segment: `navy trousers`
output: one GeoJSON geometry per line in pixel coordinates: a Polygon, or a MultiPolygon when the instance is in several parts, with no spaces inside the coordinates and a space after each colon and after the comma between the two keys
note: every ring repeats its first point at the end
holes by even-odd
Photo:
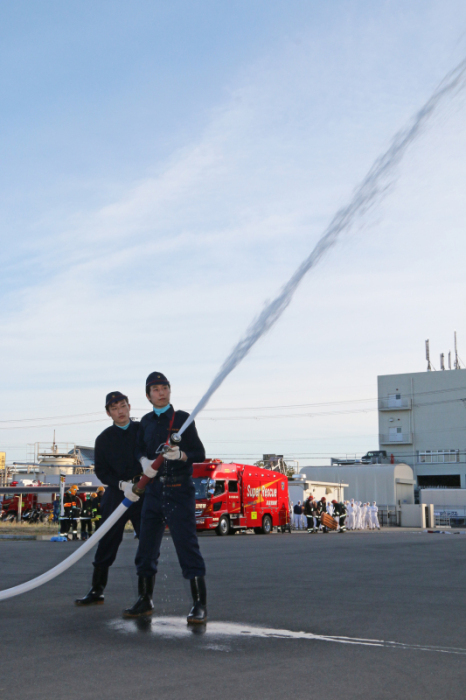
{"type": "MultiPolygon", "coordinates": [[[[118,550],[123,538],[124,529],[127,522],[131,521],[137,536],[139,536],[142,505],[143,497],[140,500],[132,504],[123,515],[104,536],[100,541],[98,545],[93,564],[96,567],[110,567],[114,562],[116,558],[118,550]]],[[[123,501],[124,495],[121,490],[108,487],[105,491],[101,501],[101,524],[105,521],[123,501]]]]}
{"type": "Polygon", "coordinates": [[[176,482],[170,483],[163,483],[158,479],[148,485],[146,489],[141,519],[141,530],[138,549],[135,561],[138,575],[150,577],[156,574],[162,539],[167,523],[172,537],[184,578],[191,579],[205,575],[206,570],[204,561],[200,551],[196,530],[195,509],[195,489],[191,478],[186,477],[176,482]]]}

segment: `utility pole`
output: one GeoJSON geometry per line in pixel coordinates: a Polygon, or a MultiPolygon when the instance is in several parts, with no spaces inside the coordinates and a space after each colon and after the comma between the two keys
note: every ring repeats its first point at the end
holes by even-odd
{"type": "Polygon", "coordinates": [[[430,353],[429,340],[427,340],[425,341],[426,353],[427,367],[427,371],[432,371],[432,368],[430,360],[430,353]]]}

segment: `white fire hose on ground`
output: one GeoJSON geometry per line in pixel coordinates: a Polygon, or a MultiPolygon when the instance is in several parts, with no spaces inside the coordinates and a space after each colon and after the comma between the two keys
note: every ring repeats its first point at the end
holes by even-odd
{"type": "Polygon", "coordinates": [[[0,592],[0,601],[25,593],[48,582],[65,571],[73,565],[87,553],[110,529],[120,518],[132,503],[129,499],[125,498],[117,508],[90,538],[63,561],[45,573],[31,580],[0,592]]]}

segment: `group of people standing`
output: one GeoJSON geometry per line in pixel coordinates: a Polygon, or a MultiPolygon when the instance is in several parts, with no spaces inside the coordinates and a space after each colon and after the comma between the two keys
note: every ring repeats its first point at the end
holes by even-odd
{"type": "Polygon", "coordinates": [[[348,514],[347,521],[347,529],[352,530],[376,529],[380,530],[380,524],[378,518],[378,507],[375,500],[370,504],[369,502],[363,503],[353,499],[347,503],[347,510],[348,514]]]}
{"type": "Polygon", "coordinates": [[[64,514],[60,516],[60,502],[58,498],[54,502],[54,516],[59,520],[60,526],[60,535],[69,539],[78,540],[78,524],[80,521],[81,527],[81,539],[85,540],[92,535],[93,525],[97,530],[101,522],[101,501],[105,490],[103,486],[98,487],[95,493],[78,496],[78,485],[73,485],[64,493],[63,500],[63,508],[64,514]]]}
{"type": "Polygon", "coordinates": [[[311,494],[302,505],[300,500],[293,507],[293,524],[295,529],[307,529],[308,533],[328,532],[329,528],[322,521],[324,512],[336,522],[336,530],[343,533],[347,530],[381,529],[378,518],[378,509],[376,501],[364,503],[354,500],[339,502],[335,499],[327,503],[326,497],[316,500],[311,494]]]}
{"type": "Polygon", "coordinates": [[[335,499],[328,503],[324,496],[318,501],[311,494],[302,505],[300,501],[293,507],[293,517],[295,529],[305,529],[307,526],[307,533],[312,534],[320,532],[326,533],[330,530],[323,521],[323,517],[324,513],[331,517],[335,521],[337,530],[342,533],[346,531],[346,523],[347,511],[345,503],[339,502],[335,499]]]}

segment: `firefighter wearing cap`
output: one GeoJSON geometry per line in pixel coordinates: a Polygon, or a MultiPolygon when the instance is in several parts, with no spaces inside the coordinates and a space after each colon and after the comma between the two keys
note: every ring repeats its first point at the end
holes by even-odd
{"type": "Polygon", "coordinates": [[[188,417],[187,412],[175,411],[170,402],[171,387],[167,379],[161,372],[152,372],[146,380],[146,396],[154,409],[142,418],[138,440],[138,454],[146,476],[154,480],[146,487],[141,522],[141,532],[136,561],[139,597],[134,605],[124,611],[124,617],[139,617],[152,614],[153,606],[152,596],[163,534],[167,523],[170,530],[184,578],[190,581],[193,602],[193,606],[188,616],[188,623],[203,623],[207,621],[205,574],[205,565],[199,547],[196,529],[195,510],[195,491],[192,479],[192,464],[205,461],[205,451],[193,421],[183,434],[180,443],[170,448],[159,471],[155,472],[151,466],[157,455],[157,449],[179,430],[188,417]]]}
{"type": "Polygon", "coordinates": [[[101,503],[103,495],[105,492],[105,488],[102,486],[100,486],[95,493],[91,494],[92,504],[92,522],[94,523],[95,531],[99,528],[102,522],[101,507],[101,503]]]}
{"type": "Polygon", "coordinates": [[[80,522],[81,520],[81,538],[84,542],[92,533],[92,503],[91,496],[92,495],[88,494],[83,501],[80,522]]]}
{"type": "Polygon", "coordinates": [[[321,524],[321,519],[322,513],[327,512],[326,498],[322,497],[316,504],[316,513],[317,527],[318,529],[322,526],[322,532],[327,533],[328,531],[326,527],[321,524]]]}
{"type": "Polygon", "coordinates": [[[78,521],[80,516],[82,503],[80,498],[78,496],[78,485],[72,485],[69,490],[64,493],[63,501],[64,511],[64,515],[60,519],[60,534],[69,538],[69,533],[71,529],[73,541],[78,539],[77,531],[78,521]]]}
{"type": "Polygon", "coordinates": [[[314,510],[314,499],[311,493],[304,503],[304,512],[307,522],[307,533],[311,534],[316,532],[314,525],[314,520],[313,516],[314,510]]]}
{"type": "Polygon", "coordinates": [[[93,563],[94,568],[91,588],[86,596],[75,601],[78,606],[85,606],[103,603],[109,568],[114,562],[123,537],[126,522],[131,521],[137,536],[139,534],[142,500],[132,492],[133,483],[139,479],[143,471],[136,456],[136,445],[139,423],[130,420],[130,407],[127,396],[115,391],[107,395],[105,406],[108,415],[114,423],[98,436],[95,443],[95,472],[98,479],[108,488],[98,487],[97,498],[92,499],[92,506],[96,527],[106,520],[122,502],[125,497],[133,502],[126,512],[100,540],[93,563]],[[100,504],[96,503],[100,496],[100,504]]]}

